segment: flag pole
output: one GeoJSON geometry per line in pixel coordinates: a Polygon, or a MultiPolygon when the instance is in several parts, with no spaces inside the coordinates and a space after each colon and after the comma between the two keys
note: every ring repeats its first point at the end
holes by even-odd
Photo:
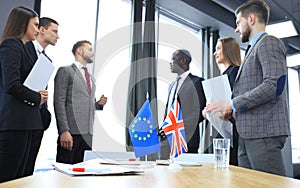
{"type": "MultiPolygon", "coordinates": [[[[148,100],[149,98],[149,93],[147,91],[146,96],[146,100],[148,100]]],[[[147,165],[147,156],[149,155],[145,155],[145,162],[147,165]]],[[[150,101],[151,100],[149,100],[149,101],[150,101]]]]}

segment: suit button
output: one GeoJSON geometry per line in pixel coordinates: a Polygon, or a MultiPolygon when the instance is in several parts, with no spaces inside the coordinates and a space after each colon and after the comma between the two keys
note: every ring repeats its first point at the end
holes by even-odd
{"type": "Polygon", "coordinates": [[[34,106],[34,103],[31,103],[32,106],[34,106]]]}
{"type": "Polygon", "coordinates": [[[24,103],[27,103],[29,101],[25,100],[24,99],[24,103]]]}

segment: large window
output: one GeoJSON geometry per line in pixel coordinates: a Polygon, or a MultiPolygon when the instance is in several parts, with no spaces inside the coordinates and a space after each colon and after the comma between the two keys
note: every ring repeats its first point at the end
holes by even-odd
{"type": "MultiPolygon", "coordinates": [[[[71,65],[74,61],[74,57],[71,51],[74,43],[80,40],[88,40],[94,43],[96,25],[97,5],[97,0],[89,0],[89,3],[79,0],[66,1],[56,0],[42,0],[41,3],[41,17],[49,17],[55,19],[59,24],[59,29],[58,31],[60,38],[55,46],[48,46],[46,50],[47,55],[49,55],[53,61],[56,71],[60,66],[71,65]]],[[[49,110],[52,115],[52,119],[51,124],[49,128],[45,133],[43,138],[42,143],[37,160],[36,168],[39,168],[40,165],[44,166],[44,161],[55,160],[56,152],[56,144],[58,133],[57,135],[56,121],[53,108],[53,90],[54,84],[53,80],[55,75],[55,71],[52,77],[49,82],[48,87],[49,96],[48,101],[49,110]]]]}
{"type": "Polygon", "coordinates": [[[288,70],[289,100],[290,117],[291,137],[292,155],[292,159],[293,163],[300,163],[300,135],[299,137],[300,129],[299,125],[300,119],[299,113],[300,99],[299,78],[299,70],[293,68],[289,68],[288,70]]]}
{"type": "Polygon", "coordinates": [[[97,111],[96,114],[94,126],[93,149],[97,151],[125,151],[125,127],[126,107],[129,73],[130,42],[131,4],[131,0],[100,0],[98,26],[96,50],[96,57],[94,67],[94,74],[97,84],[96,96],[99,97],[103,94],[108,97],[108,101],[103,111],[97,111]]]}
{"type": "Polygon", "coordinates": [[[168,97],[168,88],[170,83],[175,80],[177,75],[171,72],[170,67],[170,63],[172,56],[173,52],[179,49],[185,49],[190,52],[192,57],[192,61],[190,65],[190,70],[192,74],[202,77],[201,46],[201,40],[197,30],[195,30],[172,19],[161,14],[159,14],[158,37],[158,72],[157,76],[158,110],[158,118],[159,122],[163,121],[164,110],[168,97]]]}

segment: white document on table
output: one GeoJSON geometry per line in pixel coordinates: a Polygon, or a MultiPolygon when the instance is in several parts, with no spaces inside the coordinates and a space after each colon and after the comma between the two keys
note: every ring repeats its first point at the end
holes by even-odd
{"type": "Polygon", "coordinates": [[[143,169],[135,168],[132,166],[125,165],[125,166],[113,164],[101,164],[98,159],[95,159],[87,161],[80,163],[74,164],[54,163],[53,165],[55,170],[66,174],[72,176],[92,176],[111,175],[136,175],[143,174],[144,170],[143,169]]]}
{"type": "Polygon", "coordinates": [[[53,73],[55,68],[51,61],[43,54],[40,54],[31,71],[25,81],[23,85],[35,91],[43,90],[47,87],[48,83],[49,80],[53,73]]]}
{"type": "MultiPolygon", "coordinates": [[[[202,83],[206,98],[208,104],[215,101],[222,101],[226,100],[227,101],[231,99],[231,89],[228,78],[227,74],[219,76],[213,78],[202,81],[202,83]]],[[[219,118],[220,114],[222,113],[218,112],[213,115],[209,113],[206,114],[207,118],[209,121],[220,134],[225,138],[230,138],[231,140],[231,146],[233,142],[232,135],[233,135],[232,130],[232,123],[228,120],[219,118]]]]}

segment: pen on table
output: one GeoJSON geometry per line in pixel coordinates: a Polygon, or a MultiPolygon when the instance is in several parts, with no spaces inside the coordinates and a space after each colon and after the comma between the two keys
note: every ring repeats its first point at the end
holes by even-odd
{"type": "Polygon", "coordinates": [[[81,167],[75,167],[70,169],[71,170],[74,172],[94,172],[98,173],[103,172],[107,172],[111,170],[107,168],[98,169],[94,169],[81,167]]]}

